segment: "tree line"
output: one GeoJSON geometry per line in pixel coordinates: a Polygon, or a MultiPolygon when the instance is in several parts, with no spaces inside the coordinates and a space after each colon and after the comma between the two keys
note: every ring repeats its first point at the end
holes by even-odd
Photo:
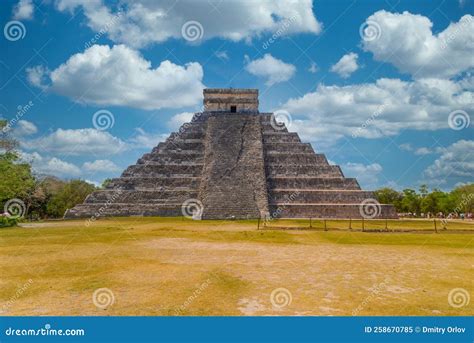
{"type": "Polygon", "coordinates": [[[418,191],[411,189],[405,189],[400,192],[390,188],[383,188],[375,191],[376,198],[380,203],[387,204],[393,204],[399,214],[414,216],[420,216],[455,217],[470,217],[474,211],[474,184],[468,184],[456,188],[449,192],[444,192],[438,189],[434,189],[430,192],[426,185],[421,185],[418,191]]]}
{"type": "MultiPolygon", "coordinates": [[[[66,209],[71,208],[75,205],[83,202],[88,194],[95,190],[95,186],[83,180],[72,180],[66,181],[50,176],[36,176],[32,171],[31,164],[22,160],[17,150],[18,146],[18,141],[11,137],[7,129],[7,123],[4,119],[0,121],[0,214],[5,212],[5,204],[12,199],[20,199],[23,208],[16,207],[22,212],[22,216],[28,219],[37,219],[62,218],[66,209]]],[[[0,226],[5,226],[14,225],[16,222],[15,218],[9,219],[3,215],[0,219],[0,226]]]]}
{"type": "MultiPolygon", "coordinates": [[[[87,195],[98,188],[83,180],[77,179],[65,181],[51,176],[36,176],[32,171],[31,164],[22,160],[17,150],[18,142],[8,134],[8,130],[3,129],[8,126],[6,120],[0,120],[0,213],[3,212],[4,206],[10,199],[20,199],[25,205],[23,216],[31,220],[41,219],[62,218],[66,210],[84,201],[87,195]]],[[[434,189],[429,193],[427,185],[422,185],[418,191],[411,189],[406,189],[400,192],[390,188],[383,188],[375,191],[376,199],[383,204],[393,204],[399,213],[415,216],[456,216],[473,212],[474,202],[474,183],[456,188],[450,192],[444,192],[438,189],[434,189]]],[[[102,188],[111,180],[107,179],[103,183],[102,188]]],[[[6,219],[2,217],[4,224],[6,219]]]]}

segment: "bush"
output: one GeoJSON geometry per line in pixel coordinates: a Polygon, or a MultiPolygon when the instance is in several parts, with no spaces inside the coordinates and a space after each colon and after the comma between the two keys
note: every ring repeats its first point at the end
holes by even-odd
{"type": "Polygon", "coordinates": [[[0,216],[0,228],[5,227],[9,227],[16,226],[18,223],[18,219],[16,218],[8,217],[4,216],[0,216]]]}

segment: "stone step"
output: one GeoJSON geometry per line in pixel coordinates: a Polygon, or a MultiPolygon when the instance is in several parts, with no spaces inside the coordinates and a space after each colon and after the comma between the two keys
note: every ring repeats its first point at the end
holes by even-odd
{"type": "Polygon", "coordinates": [[[148,162],[157,162],[175,164],[181,164],[186,162],[189,163],[203,163],[203,154],[192,154],[170,153],[165,153],[161,154],[153,153],[145,154],[137,161],[137,164],[145,164],[148,162]]]}
{"type": "Polygon", "coordinates": [[[198,195],[198,190],[164,190],[160,191],[152,190],[144,190],[140,191],[132,190],[119,190],[109,189],[107,190],[103,190],[95,191],[86,198],[85,203],[104,203],[108,202],[117,203],[142,203],[145,201],[148,203],[182,203],[188,199],[195,199],[198,195]]]}
{"type": "Polygon", "coordinates": [[[180,133],[176,133],[168,139],[165,141],[170,144],[170,141],[177,140],[184,140],[197,139],[201,140],[203,139],[205,135],[205,131],[203,130],[191,130],[193,131],[188,131],[180,133]]]}
{"type": "Polygon", "coordinates": [[[149,155],[164,156],[169,156],[174,157],[172,156],[189,155],[204,156],[204,150],[192,149],[170,149],[166,148],[168,149],[156,150],[158,151],[154,151],[149,155]]]}
{"type": "Polygon", "coordinates": [[[199,186],[201,178],[199,177],[120,177],[122,178],[112,179],[110,183],[108,184],[107,189],[111,189],[115,188],[129,190],[137,190],[148,189],[152,190],[180,188],[189,189],[197,189],[199,186]]]}
{"type": "Polygon", "coordinates": [[[310,164],[329,165],[326,158],[325,154],[312,154],[304,153],[300,154],[282,153],[272,153],[268,154],[265,154],[265,161],[266,163],[282,165],[283,164],[287,164],[291,165],[310,164]]]}
{"type": "Polygon", "coordinates": [[[192,142],[179,141],[181,142],[172,141],[168,143],[159,143],[156,147],[152,149],[152,153],[154,153],[166,151],[174,152],[175,151],[194,151],[203,153],[204,151],[204,145],[201,140],[197,140],[202,142],[192,142]]]}
{"type": "Polygon", "coordinates": [[[268,143],[264,144],[264,151],[267,153],[283,152],[300,153],[314,153],[314,151],[311,145],[312,144],[307,143],[291,142],[285,142],[283,143],[268,143]]]}
{"type": "Polygon", "coordinates": [[[274,189],[298,189],[302,190],[307,189],[322,189],[320,190],[329,189],[354,190],[360,190],[360,187],[355,178],[331,178],[309,177],[300,177],[270,177],[266,179],[271,192],[274,189]]]}
{"type": "Polygon", "coordinates": [[[116,216],[118,217],[123,216],[161,216],[165,217],[176,216],[182,216],[181,203],[171,204],[172,203],[164,204],[157,204],[139,203],[135,204],[123,203],[97,203],[93,204],[81,204],[77,205],[72,209],[67,210],[64,217],[69,219],[78,218],[92,219],[88,222],[93,222],[93,220],[103,217],[116,216]]]}
{"type": "MultiPolygon", "coordinates": [[[[346,218],[361,219],[364,211],[359,203],[351,203],[343,204],[339,203],[327,204],[307,204],[285,203],[270,204],[270,216],[274,218],[346,218]]],[[[372,219],[383,218],[398,218],[395,209],[392,205],[380,205],[379,209],[372,213],[378,214],[372,219]]]]}
{"type": "Polygon", "coordinates": [[[296,142],[301,142],[301,141],[297,133],[279,132],[263,132],[263,141],[265,144],[275,142],[275,143],[296,142]]]}
{"type": "Polygon", "coordinates": [[[189,166],[193,166],[197,164],[202,164],[202,161],[197,161],[199,162],[187,160],[175,161],[158,161],[146,160],[138,159],[136,165],[153,166],[163,166],[174,165],[189,166]]]}
{"type": "Polygon", "coordinates": [[[370,191],[354,190],[327,190],[313,189],[314,190],[303,189],[305,190],[297,189],[290,190],[274,189],[269,193],[269,203],[276,203],[286,202],[295,203],[360,203],[366,199],[374,198],[374,194],[370,191]]]}
{"type": "Polygon", "coordinates": [[[150,164],[138,164],[130,166],[122,173],[122,177],[190,177],[197,177],[201,175],[203,167],[203,164],[150,164]]]}
{"type": "Polygon", "coordinates": [[[266,170],[267,176],[278,176],[282,177],[287,176],[303,176],[326,177],[343,177],[342,171],[339,166],[335,165],[306,164],[273,164],[267,163],[266,170]]]}

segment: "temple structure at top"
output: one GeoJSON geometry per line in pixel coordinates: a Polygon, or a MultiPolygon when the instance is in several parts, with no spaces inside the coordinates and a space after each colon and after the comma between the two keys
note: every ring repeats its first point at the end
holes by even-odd
{"type": "Polygon", "coordinates": [[[244,89],[222,88],[217,89],[204,89],[204,105],[205,111],[211,112],[252,113],[257,113],[259,104],[258,95],[258,89],[244,89]]]}

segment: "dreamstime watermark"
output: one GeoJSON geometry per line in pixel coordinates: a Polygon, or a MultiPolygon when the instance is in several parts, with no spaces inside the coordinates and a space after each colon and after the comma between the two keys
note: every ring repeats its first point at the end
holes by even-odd
{"type": "Polygon", "coordinates": [[[296,15],[295,15],[289,18],[286,18],[272,36],[262,44],[262,48],[265,50],[279,38],[287,32],[293,22],[300,16],[296,15]]]}
{"type": "Polygon", "coordinates": [[[213,279],[209,278],[206,280],[198,286],[186,300],[174,311],[174,315],[179,316],[177,315],[182,315],[185,310],[206,290],[210,285],[213,279]]]}
{"type": "Polygon", "coordinates": [[[458,131],[463,129],[469,127],[470,123],[470,118],[469,114],[465,111],[461,110],[456,110],[449,113],[448,118],[448,124],[451,129],[458,131]]]}
{"type": "Polygon", "coordinates": [[[13,305],[22,295],[33,283],[33,279],[29,279],[22,287],[18,288],[14,295],[5,303],[2,307],[1,313],[4,313],[8,311],[13,305]]]}
{"type": "Polygon", "coordinates": [[[4,213],[8,215],[11,218],[15,218],[17,219],[23,217],[26,213],[26,206],[24,202],[20,199],[16,198],[14,198],[7,201],[4,206],[4,213]]]}
{"type": "Polygon", "coordinates": [[[363,200],[359,205],[359,212],[361,216],[365,219],[372,219],[380,215],[381,213],[381,205],[377,200],[372,198],[370,198],[363,200]]]}
{"type": "Polygon", "coordinates": [[[278,110],[273,113],[272,114],[270,120],[270,124],[275,130],[280,131],[290,127],[292,123],[292,117],[288,111],[284,110],[278,110]]]}
{"type": "Polygon", "coordinates": [[[352,133],[352,138],[357,138],[362,132],[364,130],[373,123],[374,120],[384,112],[385,106],[384,104],[383,104],[379,106],[372,114],[356,131],[352,133]]]}
{"type": "Polygon", "coordinates": [[[10,327],[5,330],[5,335],[8,336],[85,336],[85,329],[53,329],[50,324],[45,324],[45,326],[41,328],[37,329],[17,329],[10,327]]]}
{"type": "Polygon", "coordinates": [[[93,216],[86,220],[85,225],[87,227],[88,227],[98,219],[100,218],[110,205],[116,202],[116,201],[123,192],[121,189],[117,189],[119,190],[114,191],[113,195],[109,198],[107,200],[103,206],[101,206],[97,212],[95,212],[93,216]]]}
{"type": "MultiPolygon", "coordinates": [[[[285,209],[285,205],[281,206],[278,206],[276,210],[271,213],[269,217],[265,218],[265,222],[269,222],[279,217],[284,210],[285,209]]],[[[287,196],[286,199],[287,202],[292,202],[296,200],[300,193],[300,191],[296,191],[287,196]]]]}
{"type": "Polygon", "coordinates": [[[368,42],[376,40],[380,38],[382,33],[382,31],[379,24],[376,21],[368,20],[362,24],[359,28],[359,32],[360,36],[364,41],[368,42]]]}
{"type": "Polygon", "coordinates": [[[270,301],[274,309],[281,309],[287,306],[290,306],[292,302],[292,295],[290,291],[288,289],[284,288],[276,288],[271,292],[270,297],[270,301]]]}
{"type": "Polygon", "coordinates": [[[113,291],[108,288],[100,288],[95,290],[92,296],[92,301],[95,306],[100,309],[104,309],[104,310],[111,306],[115,303],[115,297],[113,291]]]}
{"type": "Polygon", "coordinates": [[[109,32],[110,29],[112,25],[113,25],[122,17],[123,13],[123,9],[120,8],[116,14],[94,35],[91,39],[84,44],[85,49],[87,49],[93,45],[104,35],[109,32]]]}
{"type": "Polygon", "coordinates": [[[447,48],[450,43],[454,41],[459,34],[460,33],[466,31],[464,30],[469,30],[468,24],[469,25],[472,21],[472,17],[470,16],[465,16],[459,22],[455,29],[450,31],[449,35],[444,35],[441,44],[441,49],[443,50],[447,48]]]}
{"type": "Polygon", "coordinates": [[[190,42],[194,42],[203,38],[204,33],[204,29],[201,23],[197,21],[191,20],[193,21],[188,21],[184,23],[181,29],[181,33],[183,38],[188,41],[190,42]]]}
{"type": "Polygon", "coordinates": [[[4,35],[7,40],[12,41],[17,41],[26,37],[26,28],[22,22],[15,20],[6,23],[4,27],[4,35]]]}
{"type": "MultiPolygon", "coordinates": [[[[464,208],[473,200],[474,200],[474,193],[470,193],[466,196],[465,194],[462,194],[461,198],[463,198],[461,200],[456,206],[453,211],[453,213],[455,213],[458,215],[464,212],[464,208]]],[[[448,221],[448,219],[450,219],[450,216],[448,216],[448,218],[444,218],[441,220],[443,224],[447,225],[448,221]]]]}
{"type": "Polygon", "coordinates": [[[1,130],[5,133],[9,131],[34,105],[33,101],[30,100],[27,104],[23,105],[19,105],[17,108],[17,112],[15,116],[15,117],[8,121],[8,123],[1,130]]]}
{"type": "Polygon", "coordinates": [[[449,305],[455,308],[460,308],[466,306],[470,303],[470,295],[468,291],[466,289],[462,288],[454,288],[449,292],[448,297],[448,301],[449,305]]]}
{"type": "Polygon", "coordinates": [[[362,303],[357,306],[352,312],[352,316],[357,316],[373,299],[375,297],[382,291],[386,288],[387,284],[387,280],[373,286],[372,289],[371,293],[362,301],[362,303]]]}
{"type": "Polygon", "coordinates": [[[92,120],[93,126],[98,130],[103,131],[111,128],[114,126],[115,120],[114,116],[110,111],[103,109],[100,110],[94,113],[92,120]]]}
{"type": "Polygon", "coordinates": [[[202,216],[203,210],[203,206],[202,202],[197,199],[186,199],[188,200],[184,201],[181,207],[181,211],[184,217],[195,220],[200,220],[202,216]]]}

